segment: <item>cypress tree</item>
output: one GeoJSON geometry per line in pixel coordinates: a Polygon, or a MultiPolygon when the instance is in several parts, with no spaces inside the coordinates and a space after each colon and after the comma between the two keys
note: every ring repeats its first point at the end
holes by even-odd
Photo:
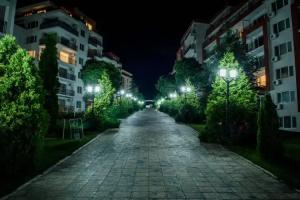
{"type": "Polygon", "coordinates": [[[59,86],[58,78],[57,77],[58,73],[57,52],[56,43],[57,45],[57,35],[55,34],[47,34],[46,37],[45,44],[45,48],[42,52],[41,57],[40,55],[39,70],[40,76],[42,80],[43,86],[46,92],[45,99],[45,103],[44,107],[45,107],[49,115],[49,133],[54,133],[55,131],[57,118],[58,116],[58,99],[57,94],[59,86]]]}

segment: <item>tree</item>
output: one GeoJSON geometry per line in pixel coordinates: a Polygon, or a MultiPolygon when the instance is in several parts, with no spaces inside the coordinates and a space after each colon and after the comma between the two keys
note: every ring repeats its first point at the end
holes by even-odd
{"type": "Polygon", "coordinates": [[[37,165],[42,152],[43,142],[43,138],[48,126],[47,113],[43,107],[44,105],[44,91],[41,85],[41,81],[36,67],[35,67],[33,59],[28,55],[26,51],[22,49],[18,46],[14,37],[10,36],[4,36],[0,41],[0,128],[0,177],[16,175],[19,173],[24,173],[37,165]]]}
{"type": "Polygon", "coordinates": [[[261,156],[267,159],[271,159],[275,157],[276,155],[277,159],[281,154],[281,145],[279,141],[279,122],[277,114],[276,107],[273,103],[270,94],[266,94],[262,103],[259,110],[258,119],[257,124],[258,122],[257,141],[257,149],[261,156]]]}
{"type": "Polygon", "coordinates": [[[160,77],[155,86],[156,88],[159,92],[160,96],[168,96],[169,94],[170,93],[176,91],[176,84],[174,75],[168,74],[169,75],[162,76],[160,77]]]}
{"type": "Polygon", "coordinates": [[[58,75],[57,51],[56,45],[57,43],[57,35],[55,34],[47,34],[46,37],[45,44],[45,48],[42,52],[39,63],[39,73],[42,80],[42,84],[46,92],[45,99],[45,105],[44,105],[49,115],[49,133],[53,133],[57,130],[56,129],[58,114],[58,99],[57,94],[60,84],[57,77],[58,75]]]}
{"type": "Polygon", "coordinates": [[[222,39],[220,43],[215,49],[210,52],[212,52],[208,59],[202,67],[202,71],[200,75],[199,81],[201,82],[201,86],[203,94],[204,101],[205,103],[207,98],[212,89],[211,85],[215,81],[218,71],[220,64],[220,62],[224,56],[228,52],[232,52],[240,66],[251,81],[253,80],[253,73],[254,67],[256,63],[255,59],[247,54],[247,50],[246,46],[240,38],[240,37],[237,33],[232,31],[228,31],[226,35],[222,39]]]}
{"type": "Polygon", "coordinates": [[[117,91],[119,89],[121,82],[121,75],[120,70],[113,65],[109,63],[102,61],[88,60],[90,61],[87,61],[84,67],[81,72],[82,79],[85,85],[92,84],[97,84],[99,79],[104,72],[107,73],[108,76],[112,83],[113,89],[114,87],[117,91]]]}
{"type": "Polygon", "coordinates": [[[256,114],[257,96],[248,78],[232,52],[226,52],[220,62],[221,66],[229,69],[236,68],[239,72],[238,77],[230,83],[230,95],[229,99],[230,101],[229,108],[230,130],[231,134],[229,137],[224,135],[226,127],[226,116],[225,110],[226,100],[226,84],[224,80],[218,76],[216,78],[212,86],[212,91],[209,96],[206,110],[207,120],[207,132],[212,140],[230,140],[230,142],[244,142],[251,141],[248,139],[252,138],[254,141],[255,125],[256,114]]]}
{"type": "Polygon", "coordinates": [[[201,87],[200,83],[201,83],[200,79],[199,79],[201,71],[201,65],[193,58],[184,58],[181,60],[176,62],[174,66],[176,72],[175,74],[175,78],[177,86],[179,86],[185,84],[186,80],[189,80],[194,87],[195,85],[196,90],[199,90],[201,87]]]}

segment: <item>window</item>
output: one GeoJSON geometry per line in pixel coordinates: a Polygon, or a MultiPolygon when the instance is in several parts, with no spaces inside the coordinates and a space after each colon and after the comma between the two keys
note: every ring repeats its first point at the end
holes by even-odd
{"type": "Polygon", "coordinates": [[[78,78],[81,78],[81,72],[78,72],[78,78]]]}
{"type": "Polygon", "coordinates": [[[276,11],[285,6],[288,4],[288,0],[277,0],[273,2],[272,5],[272,11],[276,12],[276,11]]]}
{"type": "Polygon", "coordinates": [[[28,53],[31,57],[36,58],[37,54],[36,56],[36,51],[34,50],[29,50],[28,53]]]}
{"type": "Polygon", "coordinates": [[[275,56],[280,56],[286,54],[287,52],[291,52],[292,51],[291,42],[286,42],[288,43],[283,43],[279,45],[275,46],[275,56]]]}
{"type": "Polygon", "coordinates": [[[256,82],[258,87],[266,87],[267,83],[266,82],[266,75],[264,74],[262,74],[256,77],[256,82]]]}
{"type": "Polygon", "coordinates": [[[279,119],[279,127],[283,127],[283,118],[281,116],[279,119]]]}
{"type": "Polygon", "coordinates": [[[59,59],[63,62],[70,64],[76,64],[76,61],[73,55],[69,53],[62,51],[60,51],[59,54],[59,59]]]}
{"type": "Polygon", "coordinates": [[[284,128],[291,128],[291,117],[289,116],[284,116],[284,128]]]}
{"type": "Polygon", "coordinates": [[[36,36],[30,36],[26,38],[26,42],[27,44],[34,43],[36,42],[37,38],[36,36]]]}
{"type": "Polygon", "coordinates": [[[85,31],[83,30],[81,30],[81,36],[84,37],[85,37],[85,31]]]}
{"type": "Polygon", "coordinates": [[[80,44],[80,50],[83,51],[84,51],[84,45],[82,44],[80,44]]]}
{"type": "Polygon", "coordinates": [[[284,91],[286,92],[277,93],[277,102],[280,103],[285,103],[294,102],[295,100],[295,91],[284,91]]]}
{"type": "Polygon", "coordinates": [[[86,23],[86,27],[87,27],[89,31],[93,30],[93,28],[92,24],[91,24],[87,22],[86,23]]]}
{"type": "Polygon", "coordinates": [[[78,86],[77,88],[77,92],[78,94],[82,94],[82,87],[78,86]]]}
{"type": "Polygon", "coordinates": [[[281,79],[290,77],[294,75],[294,73],[293,66],[287,66],[283,67],[279,69],[276,70],[276,79],[281,79]]]}
{"type": "Polygon", "coordinates": [[[264,56],[258,56],[260,57],[256,57],[255,60],[255,68],[258,69],[262,67],[264,67],[264,56]]]}
{"type": "Polygon", "coordinates": [[[259,47],[263,45],[264,44],[264,40],[263,35],[260,36],[254,39],[248,43],[248,51],[250,51],[259,47]]]}
{"type": "Polygon", "coordinates": [[[33,22],[29,22],[27,25],[27,28],[30,29],[32,29],[38,27],[38,21],[31,21],[33,22]]]}
{"type": "Polygon", "coordinates": [[[79,58],[79,64],[82,65],[83,65],[83,58],[79,58]]]}
{"type": "Polygon", "coordinates": [[[288,17],[287,19],[280,21],[277,23],[273,25],[273,31],[274,33],[278,33],[288,28],[290,28],[290,21],[288,17]]]}
{"type": "Polygon", "coordinates": [[[81,108],[81,101],[77,101],[76,104],[76,108],[81,108]]]}
{"type": "Polygon", "coordinates": [[[296,117],[292,117],[292,128],[296,128],[297,126],[297,122],[296,117]]]}

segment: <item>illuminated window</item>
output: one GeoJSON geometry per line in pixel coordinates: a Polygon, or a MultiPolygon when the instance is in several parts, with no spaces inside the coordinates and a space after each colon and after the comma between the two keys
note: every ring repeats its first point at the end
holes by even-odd
{"type": "Polygon", "coordinates": [[[34,50],[29,50],[28,53],[31,57],[36,58],[36,51],[34,50]]]}
{"type": "Polygon", "coordinates": [[[87,25],[88,30],[91,30],[89,31],[93,30],[93,27],[90,23],[86,22],[86,27],[87,25]]]}
{"type": "Polygon", "coordinates": [[[266,87],[266,76],[267,75],[263,74],[258,76],[257,75],[256,82],[259,88],[260,87],[266,87]]]}
{"type": "Polygon", "coordinates": [[[60,51],[59,54],[59,59],[63,62],[70,64],[76,64],[76,62],[74,56],[66,52],[62,51],[60,51]]]}
{"type": "Polygon", "coordinates": [[[38,14],[42,13],[46,13],[46,12],[45,8],[44,10],[41,10],[37,11],[38,14]]]}

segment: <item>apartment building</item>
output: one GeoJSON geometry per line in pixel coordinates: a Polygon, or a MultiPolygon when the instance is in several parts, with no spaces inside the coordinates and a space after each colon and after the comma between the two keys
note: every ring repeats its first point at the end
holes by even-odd
{"type": "Polygon", "coordinates": [[[58,75],[60,86],[58,94],[59,108],[60,112],[80,112],[84,111],[85,107],[83,99],[84,91],[83,81],[81,80],[80,71],[91,54],[101,57],[103,48],[102,43],[102,36],[96,32],[96,23],[92,20],[76,9],[69,10],[50,1],[45,1],[40,3],[27,6],[18,9],[16,13],[15,30],[15,35],[18,41],[23,48],[27,49],[30,55],[35,58],[37,63],[42,51],[45,47],[45,35],[51,33],[56,33],[58,37],[57,52],[58,50],[58,64],[59,66],[58,75]]]}
{"type": "Polygon", "coordinates": [[[121,76],[122,80],[121,87],[123,89],[126,91],[130,91],[132,89],[133,75],[129,72],[123,69],[121,69],[121,76]]]}
{"type": "Polygon", "coordinates": [[[209,26],[208,24],[194,21],[192,21],[192,22],[181,40],[180,47],[178,50],[177,55],[177,60],[179,60],[183,58],[194,58],[200,64],[204,63],[203,62],[203,58],[202,45],[205,39],[206,33],[206,31],[209,26]]]}
{"type": "Polygon", "coordinates": [[[16,7],[16,0],[1,0],[0,3],[0,37],[5,34],[13,34],[14,23],[16,7]]]}
{"type": "Polygon", "coordinates": [[[247,53],[255,58],[257,62],[253,67],[255,71],[256,85],[260,91],[270,91],[273,101],[277,106],[277,110],[280,121],[280,129],[293,132],[300,132],[300,86],[300,69],[299,71],[300,63],[300,2],[296,0],[250,0],[233,7],[228,6],[223,10],[210,22],[210,26],[207,30],[206,38],[203,44],[204,62],[208,62],[210,57],[214,52],[215,47],[223,42],[222,40],[230,29],[240,35],[240,39],[247,45],[247,53]]]}

